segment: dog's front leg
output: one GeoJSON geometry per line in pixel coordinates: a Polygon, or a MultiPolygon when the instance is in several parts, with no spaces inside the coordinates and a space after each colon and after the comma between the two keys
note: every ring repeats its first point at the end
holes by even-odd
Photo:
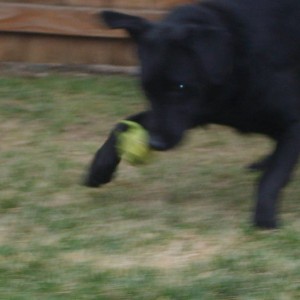
{"type": "Polygon", "coordinates": [[[296,123],[289,128],[278,141],[275,151],[271,157],[267,168],[260,181],[258,188],[258,196],[255,213],[254,221],[256,226],[264,228],[276,228],[277,225],[276,220],[276,214],[277,202],[280,191],[287,183],[289,181],[292,172],[297,163],[300,151],[300,123],[296,123]]]}
{"type": "MultiPolygon", "coordinates": [[[[125,124],[119,123],[115,127],[111,132],[108,138],[101,148],[97,151],[93,159],[84,183],[86,186],[93,187],[97,187],[100,185],[107,183],[111,181],[114,173],[121,159],[118,154],[116,148],[116,132],[124,131],[128,128],[125,124]]],[[[148,117],[151,112],[143,112],[127,118],[127,119],[138,123],[147,129],[148,117]]]]}

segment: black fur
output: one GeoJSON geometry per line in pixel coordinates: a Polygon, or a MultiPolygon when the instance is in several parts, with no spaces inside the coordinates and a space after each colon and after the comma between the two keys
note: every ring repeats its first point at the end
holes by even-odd
{"type": "MultiPolygon", "coordinates": [[[[273,153],[260,163],[252,165],[252,169],[259,169],[264,172],[259,183],[254,218],[255,225],[266,228],[273,228],[277,226],[276,217],[277,202],[280,191],[289,180],[298,160],[300,149],[300,0],[213,0],[202,1],[198,4],[181,6],[170,12],[161,22],[153,23],[138,17],[108,11],[101,13],[105,21],[111,28],[125,28],[137,44],[141,67],[141,80],[144,91],[151,104],[150,110],[128,118],[138,122],[150,132],[151,137],[150,146],[158,150],[167,150],[178,144],[187,129],[211,123],[231,126],[244,133],[262,133],[274,139],[276,146],[273,153]]],[[[87,186],[97,186],[109,181],[120,160],[116,153],[113,130],[110,137],[96,154],[86,181],[87,186]]]]}

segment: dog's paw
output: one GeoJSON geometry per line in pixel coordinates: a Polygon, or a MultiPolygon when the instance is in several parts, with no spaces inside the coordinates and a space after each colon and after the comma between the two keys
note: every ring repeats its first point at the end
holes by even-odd
{"type": "Polygon", "coordinates": [[[115,164],[111,164],[105,163],[102,164],[98,161],[96,165],[92,165],[91,168],[88,173],[84,180],[84,185],[88,187],[98,187],[102,185],[106,184],[112,181],[115,169],[115,164]]]}
{"type": "Polygon", "coordinates": [[[260,229],[265,229],[270,230],[277,229],[278,227],[277,221],[274,219],[265,219],[255,218],[254,222],[254,226],[260,229]]]}
{"type": "Polygon", "coordinates": [[[113,179],[116,168],[118,163],[119,163],[119,159],[117,156],[111,155],[103,155],[104,152],[100,151],[99,151],[90,167],[90,168],[84,180],[83,184],[88,187],[98,187],[105,184],[109,183],[113,179]]]}
{"type": "Polygon", "coordinates": [[[110,182],[111,180],[110,178],[106,178],[101,176],[90,176],[90,174],[88,174],[83,180],[83,184],[84,186],[92,188],[96,188],[102,185],[110,182]]]}
{"type": "Polygon", "coordinates": [[[112,179],[112,174],[106,174],[105,172],[103,173],[98,173],[97,175],[89,174],[85,177],[83,181],[83,185],[87,187],[96,188],[102,185],[109,183],[112,179]]]}

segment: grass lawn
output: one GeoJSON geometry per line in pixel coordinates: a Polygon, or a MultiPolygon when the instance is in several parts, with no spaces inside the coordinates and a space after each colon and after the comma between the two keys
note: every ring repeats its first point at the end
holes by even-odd
{"type": "Polygon", "coordinates": [[[107,300],[217,300],[232,299],[255,300],[300,299],[300,172],[296,172],[294,181],[284,190],[280,216],[282,229],[274,231],[256,231],[250,225],[255,181],[258,175],[246,171],[244,167],[268,152],[272,146],[271,142],[260,136],[241,136],[229,129],[215,126],[190,132],[182,146],[169,152],[156,154],[149,165],[137,168],[121,163],[115,181],[99,189],[88,189],[81,185],[82,178],[94,153],[106,137],[113,125],[125,116],[142,110],[145,105],[135,78],[118,76],[79,77],[51,76],[43,78],[22,78],[0,77],[0,300],[79,300],[84,299],[107,300]]]}

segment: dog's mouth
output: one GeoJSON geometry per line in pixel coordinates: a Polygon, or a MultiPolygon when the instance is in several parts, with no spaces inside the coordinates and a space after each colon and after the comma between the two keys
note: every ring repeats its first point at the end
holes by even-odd
{"type": "Polygon", "coordinates": [[[173,148],[179,144],[182,139],[183,134],[172,136],[171,135],[165,136],[160,134],[152,133],[154,134],[150,134],[150,141],[149,143],[151,148],[158,151],[166,151],[173,148]]]}

